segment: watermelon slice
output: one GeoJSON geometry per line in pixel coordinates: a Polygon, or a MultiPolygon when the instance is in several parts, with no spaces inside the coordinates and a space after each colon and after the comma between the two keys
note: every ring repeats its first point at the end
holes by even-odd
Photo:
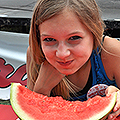
{"type": "Polygon", "coordinates": [[[90,98],[85,102],[75,101],[73,102],[64,100],[62,97],[48,97],[41,94],[36,93],[31,91],[25,87],[18,83],[12,83],[11,88],[10,99],[12,107],[16,114],[23,120],[98,120],[102,118],[106,115],[112,110],[114,106],[116,101],[117,93],[111,95],[106,97],[94,96],[96,97],[90,98]]]}

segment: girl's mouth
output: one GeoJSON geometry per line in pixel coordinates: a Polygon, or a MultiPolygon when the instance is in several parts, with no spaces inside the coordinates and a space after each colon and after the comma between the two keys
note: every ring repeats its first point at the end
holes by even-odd
{"type": "Polygon", "coordinates": [[[56,61],[62,66],[68,66],[74,61],[72,60],[64,62],[56,61]]]}

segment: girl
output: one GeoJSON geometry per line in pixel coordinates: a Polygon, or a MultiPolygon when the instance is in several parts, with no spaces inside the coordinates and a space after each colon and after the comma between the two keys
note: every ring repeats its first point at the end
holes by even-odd
{"type": "Polygon", "coordinates": [[[110,94],[110,93],[118,91],[118,99],[115,107],[114,108],[114,113],[110,114],[108,118],[112,120],[117,117],[120,113],[119,86],[120,88],[120,51],[119,46],[120,48],[120,42],[117,40],[103,35],[105,25],[104,24],[99,14],[99,10],[97,5],[94,0],[38,0],[38,1],[35,7],[32,19],[29,40],[29,46],[27,52],[27,70],[28,80],[27,87],[31,90],[35,91],[35,92],[50,96],[61,96],[65,99],[70,100],[81,100],[83,101],[87,99],[87,93],[89,89],[93,86],[98,84],[112,85],[116,87],[110,87],[106,90],[106,94],[110,94]]]}

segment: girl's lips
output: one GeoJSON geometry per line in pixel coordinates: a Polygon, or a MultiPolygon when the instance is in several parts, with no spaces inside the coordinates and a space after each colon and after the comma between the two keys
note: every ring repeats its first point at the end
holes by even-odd
{"type": "Polygon", "coordinates": [[[56,61],[62,66],[68,66],[69,65],[74,61],[72,60],[64,62],[56,61]]]}

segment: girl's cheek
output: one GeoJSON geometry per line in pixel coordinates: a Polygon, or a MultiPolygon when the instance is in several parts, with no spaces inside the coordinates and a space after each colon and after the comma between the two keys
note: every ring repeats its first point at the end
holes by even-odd
{"type": "Polygon", "coordinates": [[[44,49],[43,47],[43,52],[46,58],[47,57],[53,57],[55,54],[55,50],[54,50],[51,48],[49,48],[45,47],[44,49]]]}

